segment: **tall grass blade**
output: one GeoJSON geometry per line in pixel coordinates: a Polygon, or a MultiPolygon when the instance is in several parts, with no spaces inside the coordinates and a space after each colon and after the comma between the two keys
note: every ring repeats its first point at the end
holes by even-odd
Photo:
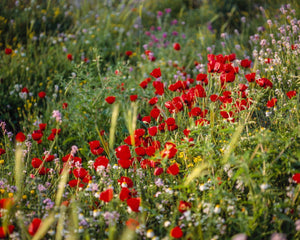
{"type": "Polygon", "coordinates": [[[244,125],[239,125],[241,126],[238,126],[232,137],[232,138],[226,150],[225,151],[224,156],[222,162],[223,164],[227,163],[228,159],[229,159],[230,155],[234,150],[237,144],[239,139],[240,139],[240,136],[244,128],[244,125]]]}
{"type": "Polygon", "coordinates": [[[184,186],[188,186],[195,178],[203,176],[208,173],[207,169],[209,168],[209,164],[207,163],[202,163],[204,164],[197,165],[193,170],[187,177],[184,183],[184,186]]]}
{"type": "Polygon", "coordinates": [[[115,140],[115,136],[117,120],[119,112],[119,106],[120,105],[116,104],[113,109],[112,114],[110,130],[109,141],[109,148],[112,149],[113,149],[114,142],[115,140]]]}
{"type": "Polygon", "coordinates": [[[64,221],[65,223],[66,210],[67,210],[66,206],[62,205],[60,209],[60,217],[59,217],[57,226],[56,230],[56,234],[55,239],[57,240],[61,240],[63,237],[64,221]]]}
{"type": "Polygon", "coordinates": [[[70,222],[68,228],[69,234],[67,238],[65,239],[70,240],[75,240],[79,239],[78,232],[79,225],[78,220],[78,215],[77,206],[76,202],[74,198],[72,198],[71,201],[70,207],[70,211],[69,218],[68,218],[70,222]]]}
{"type": "Polygon", "coordinates": [[[61,174],[61,178],[59,183],[58,184],[58,188],[56,196],[55,205],[58,207],[60,204],[62,199],[66,184],[68,180],[69,174],[69,170],[70,168],[68,164],[66,164],[61,174]]]}
{"type": "Polygon", "coordinates": [[[23,178],[24,180],[24,165],[22,157],[23,153],[23,151],[21,147],[19,146],[17,146],[15,154],[15,172],[14,170],[15,177],[15,183],[17,188],[16,201],[17,202],[19,201],[22,195],[23,183],[24,183],[23,178]]]}

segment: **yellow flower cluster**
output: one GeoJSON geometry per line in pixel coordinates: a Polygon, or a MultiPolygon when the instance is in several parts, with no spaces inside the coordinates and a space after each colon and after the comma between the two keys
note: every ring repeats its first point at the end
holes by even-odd
{"type": "Polygon", "coordinates": [[[194,167],[194,164],[192,163],[190,163],[186,166],[189,168],[194,167]]]}
{"type": "Polygon", "coordinates": [[[193,159],[194,163],[197,163],[203,161],[202,157],[200,156],[195,157],[193,159]]]}

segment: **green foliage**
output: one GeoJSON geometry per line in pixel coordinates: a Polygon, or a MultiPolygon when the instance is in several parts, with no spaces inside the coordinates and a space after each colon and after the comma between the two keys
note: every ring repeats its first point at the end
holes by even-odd
{"type": "Polygon", "coordinates": [[[6,151],[0,157],[0,199],[13,197],[15,202],[3,212],[4,217],[0,219],[0,226],[14,225],[15,229],[10,237],[31,239],[28,229],[33,218],[43,218],[43,223],[33,238],[60,239],[64,236],[69,239],[137,239],[156,236],[168,239],[174,226],[180,226],[184,234],[183,239],[229,239],[242,232],[251,239],[269,239],[274,233],[285,233],[287,239],[297,239],[300,235],[295,225],[299,217],[300,187],[292,177],[300,170],[299,61],[299,41],[297,33],[281,34],[278,28],[282,25],[292,24],[292,18],[297,19],[299,8],[294,13],[286,7],[287,14],[275,9],[280,1],[156,1],[102,1],[90,0],[74,2],[66,1],[21,1],[17,7],[14,1],[0,1],[1,61],[0,148],[6,151]],[[196,97],[189,105],[188,91],[200,83],[189,80],[189,87],[171,92],[173,83],[197,78],[199,72],[207,72],[207,57],[210,53],[223,55],[236,54],[236,60],[227,63],[234,66],[234,81],[221,84],[219,72],[208,73],[207,85],[203,84],[206,96],[196,97]],[[98,141],[109,162],[109,166],[96,169],[94,164],[98,155],[91,150],[91,141],[98,141]],[[127,186],[130,190],[130,198],[139,197],[141,201],[139,212],[133,212],[126,201],[120,199],[120,191],[127,186]],[[121,164],[115,150],[122,145],[129,146],[132,164],[128,169],[121,164]],[[155,78],[149,73],[160,67],[165,94],[155,93],[155,78]],[[261,86],[256,82],[248,82],[244,75],[251,72],[256,73],[256,80],[266,78],[272,82],[272,87],[261,86]],[[142,117],[150,116],[153,107],[148,101],[156,96],[155,107],[161,111],[161,116],[147,123],[142,117]],[[32,134],[39,128],[39,123],[47,123],[39,143],[32,134]],[[160,125],[173,117],[178,129],[164,128],[160,125]],[[99,196],[113,187],[113,198],[106,202],[99,196]],[[177,110],[171,111],[166,108],[175,98],[179,99],[177,110]],[[15,135],[20,131],[26,134],[26,141],[18,142],[15,135]],[[141,157],[136,152],[138,145],[150,151],[141,157]],[[247,58],[253,61],[249,68],[242,66],[240,60],[247,58]],[[201,116],[192,116],[191,112],[194,107],[201,107],[201,116]],[[161,146],[150,154],[153,141],[159,141],[161,146]],[[132,179],[133,187],[121,180],[122,175],[132,179]],[[174,175],[169,168],[176,163],[180,171],[174,175]],[[152,137],[149,128],[159,126],[160,130],[152,137]],[[85,176],[75,177],[78,169],[89,172],[85,176]],[[161,167],[164,172],[158,176],[154,175],[155,167],[161,167]],[[220,99],[230,93],[230,102],[224,103],[220,99]],[[129,220],[140,225],[130,231],[129,220]],[[34,157],[41,159],[42,165],[35,167],[34,157]],[[139,86],[147,77],[149,82],[146,88],[139,86]],[[181,45],[180,51],[174,51],[173,42],[181,45]],[[177,153],[172,157],[168,157],[175,144],[177,153]],[[209,98],[213,94],[219,95],[217,102],[209,98]],[[47,154],[54,155],[54,161],[46,160],[47,154]],[[137,129],[145,134],[135,139],[137,129]],[[117,98],[113,103],[106,100],[111,96],[117,98]],[[191,205],[180,208],[183,200],[191,205]],[[5,53],[5,48],[12,48],[12,54],[5,53]],[[291,98],[287,93],[294,90],[296,94],[291,98]],[[241,100],[248,102],[242,107],[238,107],[241,100]],[[269,105],[271,100],[277,98],[273,107],[269,105]],[[74,186],[68,181],[78,179],[74,186]],[[247,85],[247,90],[241,90],[242,84],[247,85]],[[197,125],[204,118],[207,123],[197,125]],[[246,17],[246,22],[241,23],[241,17],[246,17]],[[45,91],[46,97],[38,96],[45,91]],[[180,102],[184,109],[179,112],[180,102]],[[265,9],[258,10],[261,3],[265,9]],[[130,98],[137,94],[136,101],[130,98]],[[266,24],[269,18],[273,24],[266,24]],[[191,131],[187,137],[185,130],[191,131]]]}

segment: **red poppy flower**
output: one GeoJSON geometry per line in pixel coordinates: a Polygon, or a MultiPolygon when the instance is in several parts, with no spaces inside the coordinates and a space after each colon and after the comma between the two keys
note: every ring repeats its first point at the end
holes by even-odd
{"type": "Polygon", "coordinates": [[[42,91],[38,93],[39,98],[42,98],[40,99],[45,98],[46,94],[44,91],[42,91]]]}
{"type": "Polygon", "coordinates": [[[130,151],[129,146],[125,145],[120,145],[122,146],[117,147],[115,150],[117,158],[122,159],[129,159],[131,158],[131,154],[130,151]]]}
{"type": "Polygon", "coordinates": [[[270,58],[266,58],[265,61],[266,64],[269,64],[274,60],[270,58]]]}
{"type": "Polygon", "coordinates": [[[232,93],[231,91],[224,91],[223,94],[224,97],[230,97],[232,93]]]}
{"type": "Polygon", "coordinates": [[[173,158],[176,154],[177,152],[176,145],[172,143],[168,142],[165,145],[164,149],[161,153],[162,158],[168,157],[166,158],[170,159],[173,158]]]}
{"type": "Polygon", "coordinates": [[[233,82],[235,80],[235,76],[234,72],[231,72],[227,73],[222,73],[220,76],[221,83],[224,84],[226,82],[233,82]]]}
{"type": "Polygon", "coordinates": [[[141,142],[140,143],[139,137],[135,136],[129,136],[125,138],[124,141],[125,143],[131,146],[133,145],[135,146],[139,146],[141,142]]]}
{"type": "Polygon", "coordinates": [[[51,170],[49,168],[41,167],[39,170],[39,174],[41,175],[45,175],[51,170]]]}
{"type": "Polygon", "coordinates": [[[182,213],[183,213],[190,208],[191,208],[191,203],[184,201],[180,201],[178,208],[178,210],[182,213]]]}
{"type": "Polygon", "coordinates": [[[195,125],[198,126],[199,125],[200,126],[204,126],[205,124],[209,124],[210,123],[207,119],[201,118],[202,119],[198,119],[195,121],[195,125]]]}
{"type": "Polygon", "coordinates": [[[184,135],[187,137],[188,137],[191,131],[187,129],[186,129],[184,130],[183,131],[184,135]]]}
{"type": "Polygon", "coordinates": [[[33,158],[31,164],[33,168],[39,168],[43,163],[43,161],[38,158],[33,158]]]}
{"type": "Polygon", "coordinates": [[[219,99],[222,103],[226,104],[227,103],[232,103],[232,99],[229,95],[229,97],[225,96],[220,96],[219,99]]]}
{"type": "Polygon", "coordinates": [[[68,53],[70,54],[67,54],[67,59],[70,61],[74,60],[73,59],[73,58],[72,54],[68,53]]]}
{"type": "Polygon", "coordinates": [[[158,98],[156,97],[154,97],[152,98],[147,102],[151,105],[154,105],[158,102],[158,98]]]}
{"type": "Polygon", "coordinates": [[[99,157],[95,159],[94,166],[94,167],[96,171],[98,167],[101,166],[105,167],[105,169],[108,165],[109,161],[109,159],[104,156],[99,156],[99,157]]]}
{"type": "Polygon", "coordinates": [[[55,156],[53,155],[48,155],[46,159],[46,156],[43,156],[43,160],[47,161],[45,162],[50,162],[54,160],[55,158],[55,156]]]}
{"type": "Polygon", "coordinates": [[[131,197],[131,193],[129,189],[125,187],[123,187],[120,192],[119,197],[121,201],[124,201],[130,198],[131,197]]]}
{"type": "Polygon", "coordinates": [[[28,231],[31,236],[34,236],[35,234],[38,230],[42,222],[43,221],[39,218],[34,218],[30,224],[28,228],[28,231]]]}
{"type": "Polygon", "coordinates": [[[243,59],[240,64],[241,64],[242,67],[246,68],[250,68],[251,64],[251,60],[245,59],[243,59]]]}
{"type": "Polygon", "coordinates": [[[82,159],[79,157],[75,157],[77,156],[73,157],[73,162],[75,166],[76,162],[77,164],[81,164],[82,163],[82,159]]]}
{"type": "Polygon", "coordinates": [[[148,123],[148,125],[151,121],[151,117],[150,116],[146,116],[142,118],[142,122],[144,123],[148,123]]]}
{"type": "Polygon", "coordinates": [[[230,54],[229,53],[228,59],[230,62],[234,61],[236,58],[236,54],[234,53],[230,54]]]}
{"type": "Polygon", "coordinates": [[[61,131],[61,129],[53,129],[52,128],[51,133],[48,138],[48,140],[53,141],[54,140],[56,135],[58,135],[61,131]]]}
{"type": "Polygon", "coordinates": [[[295,96],[296,96],[296,91],[290,91],[286,93],[287,97],[290,99],[295,96]]]}
{"type": "Polygon", "coordinates": [[[190,113],[188,114],[191,116],[195,117],[200,116],[202,112],[200,108],[199,107],[196,107],[192,108],[190,113]]]}
{"type": "Polygon", "coordinates": [[[139,222],[136,220],[132,218],[130,218],[126,221],[126,225],[130,230],[135,231],[138,226],[139,226],[139,222]]]}
{"type": "Polygon", "coordinates": [[[70,154],[65,155],[67,156],[62,157],[62,162],[65,162],[73,160],[75,158],[70,154]]]}
{"type": "Polygon", "coordinates": [[[299,184],[300,182],[300,173],[295,173],[292,177],[292,178],[295,182],[299,184]]]}
{"type": "Polygon", "coordinates": [[[50,141],[54,141],[55,137],[55,134],[51,133],[48,137],[47,139],[50,141]]]}
{"type": "Polygon", "coordinates": [[[207,109],[203,109],[205,110],[201,112],[200,117],[205,118],[208,112],[208,110],[207,109]]]}
{"type": "Polygon", "coordinates": [[[214,61],[212,62],[207,63],[207,70],[209,73],[213,73],[214,72],[215,64],[217,62],[214,61]]]}
{"type": "Polygon", "coordinates": [[[16,141],[19,142],[24,142],[26,139],[26,135],[25,137],[24,133],[20,132],[18,132],[16,136],[16,141]]]}
{"type": "Polygon", "coordinates": [[[82,180],[83,183],[88,183],[92,180],[92,176],[89,175],[89,172],[82,180]]]}
{"type": "Polygon", "coordinates": [[[21,91],[23,93],[27,93],[28,95],[29,91],[28,88],[24,87],[21,91]]]}
{"type": "Polygon", "coordinates": [[[175,125],[175,119],[171,117],[169,118],[164,122],[169,126],[175,125]]]}
{"type": "Polygon", "coordinates": [[[172,164],[169,168],[168,166],[167,173],[168,173],[172,175],[177,175],[179,172],[179,168],[177,163],[172,164]]]}
{"type": "Polygon", "coordinates": [[[296,50],[297,49],[297,45],[292,44],[291,47],[292,50],[296,50]]]}
{"type": "Polygon", "coordinates": [[[148,132],[150,136],[156,136],[156,135],[158,131],[158,130],[157,126],[153,126],[148,128],[148,132]]]}
{"type": "Polygon", "coordinates": [[[201,98],[206,97],[206,93],[205,90],[202,85],[196,85],[194,91],[194,93],[196,97],[200,97],[201,98]]]}
{"type": "Polygon", "coordinates": [[[158,127],[159,131],[164,132],[166,127],[166,124],[164,122],[160,124],[159,125],[158,127]]]}
{"type": "Polygon", "coordinates": [[[239,84],[239,90],[243,92],[244,91],[248,89],[248,88],[249,87],[244,84],[239,84]]]}
{"type": "Polygon", "coordinates": [[[44,131],[46,128],[47,124],[43,123],[39,124],[39,127],[41,131],[44,131]]]}
{"type": "Polygon", "coordinates": [[[149,74],[155,78],[157,78],[161,77],[161,72],[160,68],[157,68],[155,69],[149,74]]]}
{"type": "Polygon", "coordinates": [[[251,74],[246,74],[245,77],[246,78],[248,82],[254,82],[255,80],[256,73],[249,73],[251,74]]]}
{"type": "Polygon", "coordinates": [[[116,97],[114,96],[108,96],[105,100],[107,103],[112,104],[115,102],[116,97]]]}
{"type": "Polygon", "coordinates": [[[4,149],[0,148],[0,156],[3,154],[7,153],[6,152],[4,149]]]}
{"type": "Polygon", "coordinates": [[[7,237],[8,235],[13,233],[15,227],[12,225],[8,225],[7,227],[1,226],[0,229],[0,239],[3,239],[7,237]]]}
{"type": "Polygon", "coordinates": [[[168,132],[169,131],[173,131],[177,129],[178,129],[178,125],[174,124],[175,125],[167,125],[168,132]]]}
{"type": "Polygon", "coordinates": [[[146,132],[145,129],[139,128],[141,129],[137,129],[134,131],[134,135],[138,137],[142,137],[146,132]]]}
{"type": "Polygon", "coordinates": [[[157,176],[161,175],[164,171],[163,168],[159,167],[156,167],[154,171],[154,175],[157,176]]]}
{"type": "Polygon", "coordinates": [[[178,226],[177,226],[173,228],[170,233],[170,236],[174,238],[181,238],[183,235],[183,233],[180,227],[178,226]]]}
{"type": "Polygon", "coordinates": [[[181,47],[179,43],[174,43],[173,45],[173,49],[177,51],[178,51],[182,48],[181,47]]]}
{"type": "Polygon", "coordinates": [[[221,54],[219,54],[214,57],[216,57],[216,61],[221,63],[224,64],[226,60],[226,58],[221,54]]]}
{"type": "Polygon", "coordinates": [[[131,199],[127,199],[127,204],[133,212],[139,212],[140,202],[141,204],[141,199],[139,198],[129,198],[131,199]]]}
{"type": "Polygon", "coordinates": [[[155,119],[157,119],[158,118],[160,114],[160,110],[159,109],[155,107],[156,108],[153,108],[150,112],[150,116],[155,119]]]}
{"type": "Polygon", "coordinates": [[[139,147],[135,148],[135,151],[138,156],[143,156],[147,153],[146,152],[144,147],[139,147]]]}
{"type": "Polygon", "coordinates": [[[68,103],[63,103],[62,106],[63,109],[67,109],[68,105],[68,103]]]}
{"type": "Polygon", "coordinates": [[[74,173],[75,178],[79,178],[81,179],[85,178],[85,177],[88,173],[88,171],[86,169],[82,168],[75,168],[73,171],[73,175],[74,173]]]}
{"type": "Polygon", "coordinates": [[[224,64],[221,62],[217,61],[216,63],[215,61],[213,68],[214,66],[213,71],[216,72],[220,73],[224,71],[224,64]]]}
{"type": "Polygon", "coordinates": [[[7,209],[11,208],[14,203],[13,199],[11,198],[4,198],[0,199],[0,209],[7,209]]]}
{"type": "Polygon", "coordinates": [[[119,180],[118,178],[118,182],[121,186],[124,181],[126,183],[128,188],[132,188],[133,186],[133,181],[128,177],[122,176],[119,180]]]}
{"type": "Polygon", "coordinates": [[[210,96],[210,100],[213,102],[217,101],[219,97],[217,96],[219,95],[214,94],[210,96]]]}
{"type": "Polygon", "coordinates": [[[154,87],[156,91],[155,90],[155,94],[159,95],[163,95],[164,93],[164,84],[162,82],[158,81],[154,81],[153,83],[153,87],[154,87]]]}
{"type": "Polygon", "coordinates": [[[230,112],[224,111],[220,111],[220,115],[224,118],[226,119],[232,117],[233,116],[233,112],[231,110],[230,112]]]}
{"type": "Polygon", "coordinates": [[[130,101],[134,102],[135,101],[137,100],[138,96],[139,95],[130,95],[130,101]]]}
{"type": "Polygon", "coordinates": [[[132,160],[130,159],[120,159],[119,158],[118,163],[123,169],[127,169],[131,166],[132,162],[132,160]]]}
{"type": "Polygon", "coordinates": [[[89,142],[91,153],[94,155],[99,155],[103,153],[104,149],[100,147],[100,142],[98,140],[94,140],[94,141],[89,142]]]}
{"type": "Polygon", "coordinates": [[[277,99],[276,98],[272,98],[272,99],[268,101],[266,106],[269,108],[270,108],[274,107],[277,102],[277,99]]]}
{"type": "Polygon", "coordinates": [[[32,139],[36,141],[38,141],[42,138],[43,134],[41,130],[36,130],[34,131],[33,131],[32,135],[32,139]]]}
{"type": "Polygon", "coordinates": [[[265,89],[268,87],[272,88],[273,86],[272,82],[268,79],[266,78],[259,78],[261,79],[257,79],[256,82],[257,84],[265,89]]]}
{"type": "Polygon", "coordinates": [[[89,142],[90,149],[96,149],[100,147],[100,141],[96,140],[92,141],[89,142]]]}
{"type": "Polygon", "coordinates": [[[113,198],[113,189],[111,188],[108,189],[100,193],[100,195],[99,199],[105,202],[110,202],[113,198]]]}
{"type": "Polygon", "coordinates": [[[144,80],[145,81],[142,81],[139,85],[140,87],[144,89],[147,88],[148,82],[144,80]]]}
{"type": "Polygon", "coordinates": [[[201,73],[197,75],[196,80],[197,81],[203,82],[206,86],[208,83],[208,81],[207,74],[203,74],[201,73]]]}
{"type": "Polygon", "coordinates": [[[72,179],[74,180],[70,180],[68,183],[71,188],[73,188],[79,186],[81,182],[79,179],[72,179]]]}
{"type": "Polygon", "coordinates": [[[145,159],[140,162],[140,166],[142,169],[146,169],[151,167],[151,163],[149,159],[145,159]]]}
{"type": "Polygon", "coordinates": [[[127,57],[128,55],[128,57],[132,55],[134,53],[131,51],[126,51],[125,53],[127,57]]]}
{"type": "Polygon", "coordinates": [[[10,55],[12,53],[12,49],[10,48],[5,48],[5,53],[6,55],[10,55]]]}
{"type": "Polygon", "coordinates": [[[146,154],[149,156],[154,156],[155,154],[156,149],[155,148],[154,146],[150,146],[146,148],[145,147],[146,154]]]}
{"type": "Polygon", "coordinates": [[[216,56],[213,54],[207,54],[207,59],[208,61],[212,61],[215,60],[216,56]]]}
{"type": "Polygon", "coordinates": [[[188,88],[187,85],[183,84],[185,83],[181,81],[177,81],[175,84],[171,84],[168,88],[169,90],[174,92],[177,91],[181,91],[182,89],[186,89],[188,88]]]}
{"type": "Polygon", "coordinates": [[[153,53],[149,50],[145,50],[145,53],[147,56],[151,54],[149,53],[153,53]]]}

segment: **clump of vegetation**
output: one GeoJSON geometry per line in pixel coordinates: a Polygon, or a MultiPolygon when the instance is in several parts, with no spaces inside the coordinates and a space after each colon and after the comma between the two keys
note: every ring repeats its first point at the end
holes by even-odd
{"type": "Polygon", "coordinates": [[[1,46],[1,76],[0,205],[0,238],[31,239],[157,239],[298,239],[300,232],[299,186],[300,181],[299,90],[299,38],[300,20],[291,3],[276,9],[265,8],[257,3],[255,14],[249,11],[249,3],[233,2],[229,9],[220,8],[220,2],[174,1],[172,6],[167,0],[160,5],[137,1],[76,1],[72,3],[65,1],[24,1],[4,1],[0,6],[7,11],[0,14],[1,46]],[[245,8],[245,12],[236,11],[245,8]]]}

